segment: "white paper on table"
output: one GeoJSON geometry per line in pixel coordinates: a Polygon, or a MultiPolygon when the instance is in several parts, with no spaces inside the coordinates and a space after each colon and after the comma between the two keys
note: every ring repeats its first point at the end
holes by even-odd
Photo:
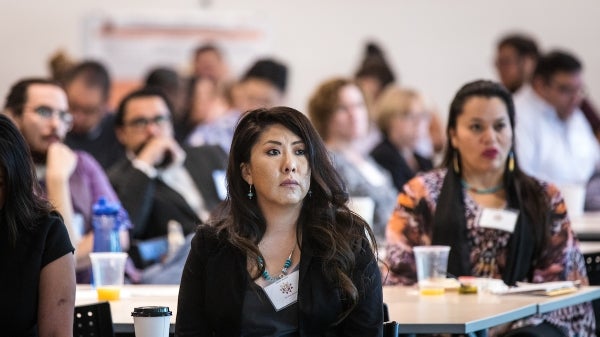
{"type": "Polygon", "coordinates": [[[499,294],[515,294],[519,293],[540,292],[549,292],[561,289],[576,288],[580,285],[580,281],[555,281],[553,282],[533,283],[517,282],[517,286],[513,287],[509,287],[505,289],[498,289],[492,293],[499,294]]]}

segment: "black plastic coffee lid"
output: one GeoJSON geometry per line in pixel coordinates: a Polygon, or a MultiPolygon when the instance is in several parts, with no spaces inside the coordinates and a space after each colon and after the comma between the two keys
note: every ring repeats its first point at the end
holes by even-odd
{"type": "Polygon", "coordinates": [[[145,307],[138,307],[134,308],[134,311],[130,314],[134,317],[155,317],[170,316],[173,314],[172,313],[169,309],[169,307],[161,306],[147,306],[145,307]]]}

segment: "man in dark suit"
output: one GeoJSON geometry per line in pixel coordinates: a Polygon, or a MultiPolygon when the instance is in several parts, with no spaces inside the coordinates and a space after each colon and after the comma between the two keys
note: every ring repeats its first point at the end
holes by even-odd
{"type": "Polygon", "coordinates": [[[170,105],[164,94],[156,89],[146,88],[129,93],[121,102],[115,117],[116,133],[119,140],[126,148],[127,158],[116,164],[109,172],[109,177],[123,205],[129,213],[133,226],[131,232],[132,238],[142,240],[167,236],[169,223],[174,221],[180,224],[185,235],[193,232],[197,224],[207,221],[211,211],[225,198],[224,180],[227,155],[219,146],[205,146],[190,148],[181,148],[174,139],[170,105]]]}

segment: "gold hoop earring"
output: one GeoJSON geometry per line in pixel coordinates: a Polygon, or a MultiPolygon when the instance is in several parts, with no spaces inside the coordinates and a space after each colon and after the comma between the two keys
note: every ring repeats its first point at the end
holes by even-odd
{"type": "Polygon", "coordinates": [[[455,173],[459,174],[460,172],[460,168],[458,160],[458,156],[456,152],[454,153],[453,162],[453,168],[455,172],[455,173]]]}
{"type": "Polygon", "coordinates": [[[511,150],[509,154],[508,164],[508,168],[509,172],[513,172],[514,170],[515,165],[514,154],[512,150],[511,150]]]}

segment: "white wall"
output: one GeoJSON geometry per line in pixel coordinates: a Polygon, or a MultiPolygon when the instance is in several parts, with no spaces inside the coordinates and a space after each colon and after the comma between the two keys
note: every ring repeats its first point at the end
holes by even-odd
{"type": "Polygon", "coordinates": [[[542,48],[563,47],[579,55],[584,63],[588,91],[593,101],[600,105],[600,4],[595,0],[507,0],[501,1],[459,0],[328,0],[283,1],[279,0],[85,0],[36,1],[32,0],[0,0],[0,96],[4,97],[10,85],[23,76],[47,74],[46,61],[49,55],[61,46],[75,57],[82,57],[84,37],[81,30],[83,17],[93,11],[122,8],[209,11],[253,11],[265,17],[273,30],[272,49],[275,56],[288,62],[291,68],[288,99],[288,104],[302,110],[306,108],[306,100],[320,81],[334,75],[352,74],[357,67],[365,40],[372,38],[379,42],[387,52],[389,60],[399,75],[402,84],[420,89],[435,100],[445,116],[448,104],[456,90],[467,81],[480,77],[495,78],[492,62],[495,41],[504,33],[516,30],[528,32],[537,38],[542,48]]]}

